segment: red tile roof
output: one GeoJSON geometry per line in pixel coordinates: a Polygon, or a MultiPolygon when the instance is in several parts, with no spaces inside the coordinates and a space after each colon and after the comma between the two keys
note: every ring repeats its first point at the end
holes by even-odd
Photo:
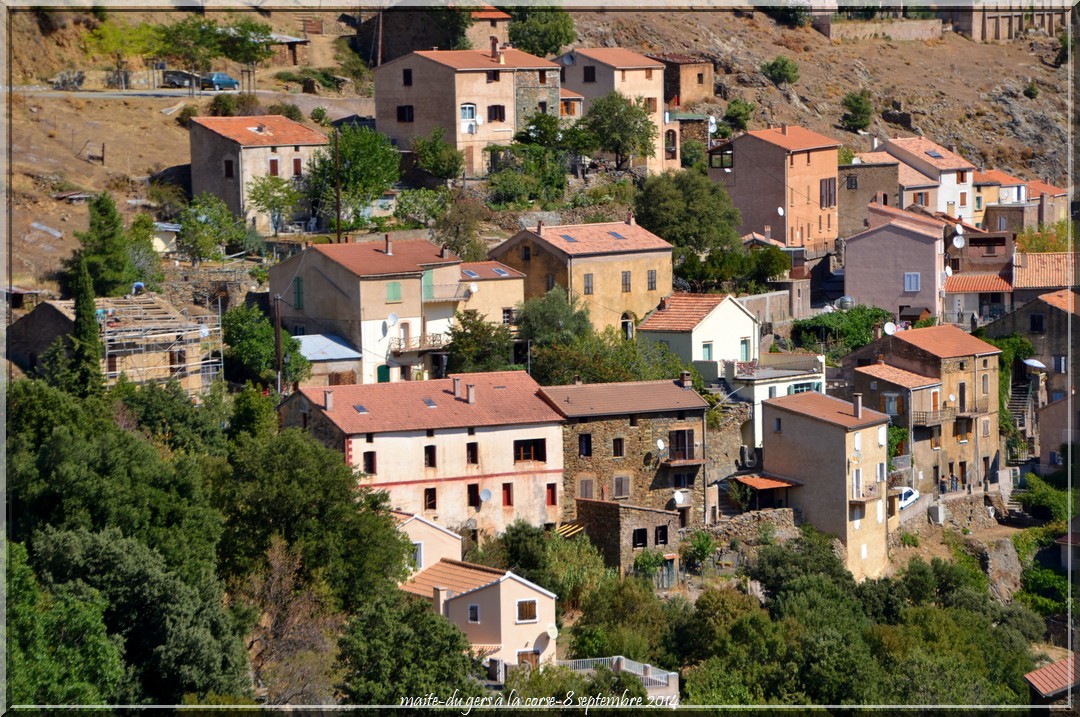
{"type": "Polygon", "coordinates": [[[1028,673],[1024,677],[1043,698],[1049,698],[1071,688],[1076,688],[1080,682],[1077,678],[1077,673],[1073,654],[1071,652],[1067,657],[1028,673]]]}
{"type": "Polygon", "coordinates": [[[900,161],[892,155],[882,150],[872,152],[856,154],[856,158],[860,159],[863,163],[873,164],[898,163],[898,184],[906,189],[932,187],[939,187],[939,182],[920,172],[912,166],[900,161]]]}
{"type": "Polygon", "coordinates": [[[584,100],[584,96],[581,94],[572,91],[564,87],[560,87],[560,98],[570,100],[584,100]]]}
{"type": "Polygon", "coordinates": [[[817,149],[826,149],[840,146],[841,142],[796,125],[788,125],[780,127],[750,131],[745,134],[781,147],[789,151],[803,151],[817,149]]]}
{"type": "Polygon", "coordinates": [[[466,592],[497,582],[505,576],[507,571],[444,558],[437,563],[419,572],[399,587],[403,590],[430,600],[434,599],[434,588],[446,588],[451,592],[448,597],[466,592]]]}
{"type": "Polygon", "coordinates": [[[1079,314],[1080,305],[1076,290],[1066,289],[1059,291],[1041,295],[1038,298],[1047,304],[1066,312],[1074,314],[1079,314]]]}
{"type": "Polygon", "coordinates": [[[755,244],[760,244],[768,246],[775,246],[781,248],[786,246],[783,242],[756,232],[751,232],[740,237],[744,246],[755,244]]]}
{"type": "Polygon", "coordinates": [[[954,325],[946,324],[938,326],[914,329],[897,332],[893,338],[900,340],[939,358],[946,358],[1001,353],[1000,349],[973,336],[954,325]]]}
{"type": "Polygon", "coordinates": [[[544,387],[539,392],[561,415],[568,417],[585,417],[644,413],[685,410],[702,410],[708,408],[708,404],[694,389],[684,388],[673,380],[597,384],[586,384],[544,387]]]}
{"type": "MultiPolygon", "coordinates": [[[[893,225],[931,237],[938,238],[942,237],[946,223],[939,219],[916,212],[878,204],[872,202],[867,209],[869,217],[875,221],[879,216],[887,220],[883,223],[893,225]]],[[[883,225],[871,220],[871,226],[875,229],[883,225]]]]}
{"type": "Polygon", "coordinates": [[[936,143],[921,137],[890,139],[885,145],[887,152],[889,146],[902,149],[914,155],[939,170],[947,171],[956,170],[962,170],[975,171],[975,166],[962,157],[936,143]],[[933,157],[927,152],[936,152],[941,157],[933,157]]]}
{"type": "Polygon", "coordinates": [[[501,49],[503,62],[492,58],[489,51],[471,50],[444,50],[416,51],[415,54],[456,70],[474,70],[559,69],[557,64],[514,48],[501,49]]]}
{"type": "Polygon", "coordinates": [[[526,274],[496,261],[487,261],[485,262],[469,262],[461,264],[461,280],[465,282],[472,281],[513,279],[514,278],[524,278],[526,274]],[[470,276],[465,273],[467,270],[479,276],[470,276]],[[496,273],[496,268],[505,273],[496,273]]]}
{"type": "Polygon", "coordinates": [[[1026,183],[1025,180],[1019,179],[996,169],[981,171],[974,171],[974,183],[981,184],[993,183],[1005,186],[1022,185],[1026,183]]]}
{"type": "Polygon", "coordinates": [[[1032,180],[1027,183],[1028,191],[1028,195],[1030,199],[1037,199],[1044,193],[1053,196],[1063,196],[1067,194],[1066,190],[1049,184],[1039,180],[1032,180]]]}
{"type": "Polygon", "coordinates": [[[620,69],[657,68],[662,70],[665,65],[644,55],[621,48],[577,48],[573,51],[580,55],[604,64],[620,69]]]}
{"type": "Polygon", "coordinates": [[[392,241],[391,248],[392,254],[387,255],[384,241],[343,244],[325,244],[315,245],[309,249],[318,252],[341,265],[354,274],[361,277],[421,272],[430,267],[460,263],[461,259],[447,250],[445,257],[440,255],[441,249],[425,239],[392,241]]]}
{"type": "Polygon", "coordinates": [[[885,381],[904,388],[915,389],[941,384],[941,379],[925,376],[883,363],[876,363],[868,366],[858,367],[855,371],[872,377],[876,379],[885,381]]]}
{"type": "Polygon", "coordinates": [[[946,278],[944,289],[945,293],[962,293],[995,292],[1011,293],[1013,288],[1008,279],[996,273],[971,272],[955,274],[946,278]]]}
{"type": "Polygon", "coordinates": [[[190,121],[245,147],[254,146],[299,145],[326,145],[328,141],[326,136],[299,123],[279,115],[261,115],[240,117],[192,117],[190,121]]]}
{"type": "Polygon", "coordinates": [[[762,490],[795,487],[802,485],[801,482],[788,479],[783,479],[761,475],[754,474],[750,475],[744,475],[734,476],[735,480],[757,490],[762,490]]]}
{"type": "Polygon", "coordinates": [[[301,388],[300,393],[310,401],[314,408],[326,414],[330,421],[347,435],[399,431],[562,422],[562,417],[538,394],[539,386],[524,370],[485,373],[453,374],[450,378],[433,380],[301,388]],[[323,409],[325,390],[332,390],[333,408],[328,413],[323,409]],[[454,398],[452,379],[455,375],[461,379],[461,398],[454,398]],[[466,388],[470,384],[475,385],[476,403],[468,404],[466,388]]]}
{"type": "Polygon", "coordinates": [[[1013,286],[1018,289],[1035,288],[1058,288],[1076,285],[1076,261],[1075,254],[1068,252],[1051,252],[1049,253],[1020,253],[1016,255],[1019,265],[1014,260],[1013,273],[1013,286]]]}
{"type": "Polygon", "coordinates": [[[638,331],[675,332],[684,332],[692,330],[726,298],[727,294],[703,294],[675,293],[663,300],[660,308],[650,313],[638,327],[638,331]]]}
{"type": "Polygon", "coordinates": [[[661,53],[651,53],[646,56],[656,60],[670,62],[676,64],[711,64],[709,60],[699,56],[694,56],[682,53],[666,52],[661,53]]]}
{"type": "Polygon", "coordinates": [[[530,235],[535,239],[569,256],[629,253],[651,251],[672,250],[672,245],[638,224],[629,224],[625,222],[602,223],[570,225],[544,226],[540,236],[533,230],[523,230],[530,235]]]}
{"type": "Polygon", "coordinates": [[[834,397],[811,391],[764,400],[763,404],[813,418],[849,429],[862,428],[885,423],[891,419],[888,415],[863,406],[861,418],[854,418],[853,403],[834,397]]]}
{"type": "Polygon", "coordinates": [[[474,20],[508,20],[512,17],[508,14],[490,5],[484,5],[478,10],[472,11],[471,16],[474,20]]]}

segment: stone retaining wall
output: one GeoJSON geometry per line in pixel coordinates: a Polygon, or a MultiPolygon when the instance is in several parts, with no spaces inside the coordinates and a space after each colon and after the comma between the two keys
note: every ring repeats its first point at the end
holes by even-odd
{"type": "Polygon", "coordinates": [[[762,525],[773,525],[773,541],[782,542],[799,537],[800,533],[798,527],[801,523],[801,516],[796,509],[789,508],[750,511],[709,526],[705,529],[716,538],[723,547],[736,538],[739,542],[753,545],[761,543],[762,525]]]}
{"type": "Polygon", "coordinates": [[[814,28],[831,39],[851,40],[875,38],[886,38],[890,40],[904,40],[909,41],[939,39],[942,35],[942,23],[940,19],[915,20],[900,20],[880,22],[846,21],[836,22],[830,17],[823,17],[814,21],[814,28]]]}
{"type": "MultiPolygon", "coordinates": [[[[944,503],[946,515],[943,527],[947,530],[962,532],[966,528],[972,531],[993,528],[998,524],[996,518],[990,516],[985,496],[980,494],[953,499],[944,503]]],[[[924,512],[921,517],[904,523],[899,530],[890,531],[889,542],[891,547],[899,547],[901,543],[900,537],[902,533],[924,536],[929,533],[932,526],[928,515],[924,512]]]]}

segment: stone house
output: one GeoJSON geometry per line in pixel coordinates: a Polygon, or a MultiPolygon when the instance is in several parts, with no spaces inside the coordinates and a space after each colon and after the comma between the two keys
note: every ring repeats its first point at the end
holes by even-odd
{"type": "Polygon", "coordinates": [[[576,122],[584,113],[584,96],[564,87],[560,87],[560,116],[565,122],[570,123],[576,122]]]}
{"type": "Polygon", "coordinates": [[[668,297],[662,298],[659,305],[638,327],[639,336],[644,339],[661,342],[685,364],[693,364],[707,382],[715,382],[722,372],[722,361],[755,361],[759,355],[760,326],[755,316],[731,295],[674,293],[668,297]]]}
{"type": "Polygon", "coordinates": [[[485,4],[471,12],[472,23],[465,31],[465,39],[474,49],[486,47],[490,42],[490,37],[495,37],[501,47],[509,43],[509,26],[511,18],[509,14],[490,5],[485,4]]]}
{"type": "Polygon", "coordinates": [[[342,338],[333,334],[300,334],[295,337],[300,344],[300,354],[311,363],[311,375],[299,384],[303,386],[323,386],[346,385],[357,383],[363,369],[362,354],[342,338]]]}
{"type": "MultiPolygon", "coordinates": [[[[249,184],[262,177],[271,176],[288,179],[298,185],[307,172],[307,166],[319,149],[327,145],[327,136],[280,115],[264,115],[255,117],[194,117],[190,119],[189,133],[192,190],[193,196],[206,192],[222,200],[234,215],[260,232],[273,232],[271,217],[252,208],[248,200],[249,184]]],[[[281,217],[279,227],[294,218],[281,217]]]]}
{"type": "Polygon", "coordinates": [[[535,526],[554,526],[560,519],[563,477],[562,418],[539,394],[539,386],[523,371],[459,374],[446,379],[301,389],[283,402],[279,409],[283,427],[302,427],[330,448],[342,452],[346,463],[362,473],[358,484],[388,493],[392,508],[417,515],[455,531],[468,530],[476,541],[500,534],[513,521],[521,519],[535,526]]]}
{"type": "Polygon", "coordinates": [[[588,308],[593,326],[598,330],[615,325],[628,336],[633,336],[639,320],[658,305],[661,298],[670,294],[672,289],[672,245],[637,224],[631,212],[626,222],[547,226],[540,222],[535,229],[522,230],[489,252],[490,257],[525,274],[524,287],[525,299],[543,296],[557,284],[588,308]]]}
{"type": "Polygon", "coordinates": [[[879,577],[888,564],[888,535],[899,528],[898,491],[887,489],[887,430],[889,416],[861,405],[861,395],[855,394],[853,404],[813,391],[766,400],[763,404],[765,429],[762,473],[766,478],[781,479],[782,486],[762,488],[784,491],[790,507],[799,509],[805,522],[840,539],[845,548],[844,562],[857,580],[879,577]]]}
{"type": "Polygon", "coordinates": [[[667,511],[677,511],[680,527],[704,524],[708,512],[705,499],[705,469],[706,453],[705,414],[709,404],[692,388],[688,372],[681,380],[601,384],[579,384],[541,388],[540,394],[565,420],[563,431],[564,480],[562,507],[564,521],[575,519],[576,498],[615,502],[667,511]]]}
{"type": "Polygon", "coordinates": [[[879,161],[870,162],[860,161],[853,164],[839,165],[838,170],[838,236],[843,239],[864,231],[869,225],[867,214],[867,206],[880,196],[884,205],[899,208],[901,204],[899,189],[899,162],[890,157],[879,161]]]}
{"type": "Polygon", "coordinates": [[[673,107],[680,107],[713,98],[715,81],[714,66],[710,60],[700,57],[674,52],[663,52],[646,55],[651,59],[661,62],[664,67],[663,74],[664,102],[673,107]]]}
{"type": "Polygon", "coordinates": [[[1014,292],[1014,306],[1019,307],[1038,298],[1046,293],[1079,285],[1075,253],[1067,252],[1056,252],[1034,253],[1016,251],[1012,257],[1012,281],[1014,292]]]}
{"type": "Polygon", "coordinates": [[[278,33],[271,33],[271,39],[269,46],[274,55],[265,63],[271,66],[309,66],[309,50],[310,40],[306,38],[291,36],[278,33]]]}
{"type": "Polygon", "coordinates": [[[1027,193],[1030,201],[1040,202],[1040,222],[1047,225],[1066,220],[1069,215],[1070,207],[1069,191],[1040,180],[1032,180],[1027,183],[1027,193]]]}
{"type": "Polygon", "coordinates": [[[1080,442],[1080,414],[1070,415],[1070,410],[1075,410],[1075,401],[1070,402],[1068,393],[1075,397],[1075,391],[1070,389],[1067,394],[1040,407],[1036,411],[1040,434],[1038,464],[1038,473],[1042,475],[1063,469],[1069,460],[1067,449],[1063,451],[1067,444],[1076,444],[1080,442]]]}
{"type": "MultiPolygon", "coordinates": [[[[916,470],[924,471],[923,480],[943,479],[955,475],[959,490],[985,489],[998,481],[998,471],[1006,466],[1000,443],[999,416],[999,349],[950,324],[899,331],[895,335],[882,337],[844,357],[842,372],[851,377],[856,388],[863,388],[868,401],[885,401],[887,408],[892,406],[890,394],[899,393],[913,414],[909,419],[910,440],[914,448],[916,470]],[[919,388],[928,387],[928,391],[907,397],[898,389],[914,387],[920,380],[919,388]],[[903,375],[880,368],[880,356],[888,366],[908,373],[903,375]],[[898,378],[896,382],[874,374],[882,372],[898,378]],[[871,367],[871,371],[858,371],[862,367],[871,367]]],[[[954,491],[950,482],[945,488],[954,491]]]]}
{"type": "Polygon", "coordinates": [[[429,135],[434,128],[442,128],[445,132],[443,139],[465,154],[465,174],[470,177],[485,176],[490,170],[490,158],[485,150],[490,145],[509,145],[516,132],[523,129],[535,113],[556,114],[560,111],[559,67],[554,63],[513,48],[502,48],[494,37],[489,50],[435,50],[417,51],[379,66],[374,71],[376,120],[378,129],[402,149],[410,149],[414,140],[429,135]]]}
{"type": "Polygon", "coordinates": [[[803,247],[807,252],[822,253],[831,252],[838,234],[837,153],[840,142],[798,126],[784,124],[778,127],[750,131],[718,144],[709,150],[709,176],[715,182],[722,183],[741,213],[742,223],[738,229],[739,236],[755,231],[763,232],[766,225],[771,226],[775,237],[784,241],[787,247],[803,247]]]}
{"type": "Polygon", "coordinates": [[[621,575],[632,570],[636,557],[646,550],[658,550],[664,555],[665,563],[660,569],[673,577],[678,565],[678,550],[680,543],[680,518],[679,511],[644,507],[618,501],[580,498],[576,499],[576,523],[580,524],[591,542],[596,546],[607,566],[618,570],[621,575]]]}
{"type": "MultiPolygon", "coordinates": [[[[446,16],[451,9],[447,6],[409,6],[400,4],[375,13],[365,12],[357,25],[354,46],[368,61],[370,66],[376,67],[409,54],[414,51],[451,48],[461,41],[454,36],[453,25],[446,16]]],[[[476,5],[470,12],[471,24],[465,30],[463,40],[473,49],[487,48],[493,35],[501,48],[509,42],[509,15],[490,5],[476,5]]]]}
{"type": "Polygon", "coordinates": [[[668,122],[665,117],[664,64],[648,57],[622,48],[582,48],[578,47],[563,54],[553,60],[559,65],[562,86],[582,95],[584,99],[583,111],[588,112],[592,102],[614,91],[632,99],[644,101],[646,110],[652,118],[657,131],[653,154],[646,157],[632,157],[633,165],[654,173],[680,168],[679,129],[677,122],[668,122]]]}
{"type": "Polygon", "coordinates": [[[411,573],[415,573],[436,564],[442,559],[461,560],[463,551],[462,536],[418,515],[392,509],[391,514],[397,523],[398,530],[405,534],[413,544],[411,573]]]}

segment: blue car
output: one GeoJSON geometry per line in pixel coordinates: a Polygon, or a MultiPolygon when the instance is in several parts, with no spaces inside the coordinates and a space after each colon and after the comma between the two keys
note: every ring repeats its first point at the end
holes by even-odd
{"type": "Polygon", "coordinates": [[[220,72],[215,72],[200,77],[200,89],[212,89],[216,91],[226,89],[239,90],[239,82],[227,74],[220,72]]]}

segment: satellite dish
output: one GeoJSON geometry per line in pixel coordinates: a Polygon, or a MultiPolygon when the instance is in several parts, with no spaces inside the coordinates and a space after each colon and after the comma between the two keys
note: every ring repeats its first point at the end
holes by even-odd
{"type": "Polygon", "coordinates": [[[709,134],[714,134],[717,130],[717,121],[715,116],[709,115],[708,120],[708,130],[709,134]]]}
{"type": "Polygon", "coordinates": [[[665,443],[662,438],[661,440],[659,437],[656,441],[656,446],[659,451],[663,451],[665,448],[665,443]]]}
{"type": "Polygon", "coordinates": [[[944,272],[947,277],[951,277],[953,275],[953,271],[950,266],[946,266],[944,272]]]}
{"type": "Polygon", "coordinates": [[[782,217],[783,215],[784,217],[785,212],[783,207],[778,207],[777,210],[778,215],[782,217]]]}
{"type": "Polygon", "coordinates": [[[680,490],[676,490],[673,497],[676,505],[683,505],[686,501],[686,493],[680,490]]]}
{"type": "Polygon", "coordinates": [[[399,318],[396,313],[390,313],[386,320],[388,326],[394,326],[398,324],[399,318]]]}
{"type": "Polygon", "coordinates": [[[559,634],[559,632],[556,623],[550,623],[547,627],[546,631],[548,636],[551,640],[556,640],[559,634]]]}
{"type": "Polygon", "coordinates": [[[478,116],[475,119],[476,125],[480,126],[484,124],[484,121],[482,117],[478,116]]]}
{"type": "Polygon", "coordinates": [[[952,243],[955,248],[960,249],[965,246],[965,239],[959,234],[953,237],[952,243]]]}
{"type": "Polygon", "coordinates": [[[564,65],[571,65],[574,63],[574,59],[573,55],[568,53],[568,54],[564,55],[563,60],[562,59],[564,65]]]}
{"type": "Polygon", "coordinates": [[[199,332],[201,338],[205,338],[209,336],[210,332],[209,327],[205,325],[201,325],[199,332]]]}
{"type": "Polygon", "coordinates": [[[962,225],[958,223],[955,227],[955,233],[958,235],[963,235],[964,231],[963,227],[962,225]]]}
{"type": "Polygon", "coordinates": [[[858,451],[854,451],[851,455],[849,460],[852,464],[857,465],[861,462],[861,453],[858,451]]]}
{"type": "Polygon", "coordinates": [[[949,396],[949,401],[951,402],[955,402],[956,400],[955,394],[950,393],[949,396]]]}
{"type": "Polygon", "coordinates": [[[894,335],[897,330],[896,324],[890,321],[885,324],[883,328],[885,334],[890,335],[894,335]]]}
{"type": "Polygon", "coordinates": [[[478,292],[479,288],[477,283],[473,282],[469,284],[469,290],[471,294],[479,293],[478,292]]]}
{"type": "Polygon", "coordinates": [[[480,498],[482,502],[489,502],[492,498],[492,494],[490,490],[485,488],[480,493],[480,498]]]}

